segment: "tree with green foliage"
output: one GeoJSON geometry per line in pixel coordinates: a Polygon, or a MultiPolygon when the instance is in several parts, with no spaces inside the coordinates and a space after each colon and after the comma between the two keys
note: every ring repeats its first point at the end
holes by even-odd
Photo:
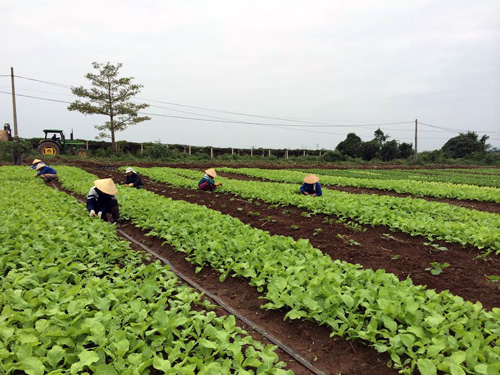
{"type": "Polygon", "coordinates": [[[475,153],[482,153],[486,151],[489,147],[486,142],[490,136],[484,135],[480,138],[478,134],[474,132],[470,132],[464,133],[460,133],[459,135],[448,140],[442,148],[442,150],[447,157],[456,158],[462,158],[470,156],[475,153]]]}
{"type": "Polygon", "coordinates": [[[406,159],[413,155],[414,155],[414,150],[411,143],[401,142],[398,147],[399,148],[400,158],[406,159]]]}
{"type": "Polygon", "coordinates": [[[375,140],[371,140],[373,141],[364,142],[361,146],[361,158],[366,161],[369,161],[377,157],[378,157],[380,150],[380,144],[375,140]]]}
{"type": "Polygon", "coordinates": [[[72,88],[72,93],[78,97],[89,99],[85,101],[76,100],[68,106],[68,110],[73,111],[78,111],[86,115],[92,115],[96,114],[108,116],[110,119],[103,124],[94,126],[100,131],[98,138],[111,138],[112,146],[114,153],[117,154],[117,148],[115,140],[115,132],[124,130],[129,126],[137,124],[151,119],[147,116],[139,116],[139,111],[148,107],[148,104],[137,104],[130,101],[133,97],[139,93],[143,85],[135,84],[132,83],[133,77],[119,77],[119,71],[123,64],[113,65],[109,62],[105,64],[101,63],[93,62],[93,68],[97,70],[97,74],[91,73],[84,75],[91,83],[92,87],[88,90],[82,86],[72,88]],[[105,132],[110,131],[110,136],[105,132]]]}
{"type": "Polygon", "coordinates": [[[382,160],[385,161],[390,161],[396,159],[400,157],[400,153],[397,141],[396,140],[392,140],[387,142],[381,147],[380,154],[382,160]]]}
{"type": "Polygon", "coordinates": [[[385,143],[390,137],[387,133],[387,136],[379,127],[374,133],[374,141],[375,141],[381,146],[385,144],[385,143]]]}
{"type": "Polygon", "coordinates": [[[344,141],[340,142],[335,149],[339,151],[344,155],[349,156],[354,158],[360,156],[361,147],[363,142],[362,142],[361,138],[354,133],[349,133],[344,141]]]}

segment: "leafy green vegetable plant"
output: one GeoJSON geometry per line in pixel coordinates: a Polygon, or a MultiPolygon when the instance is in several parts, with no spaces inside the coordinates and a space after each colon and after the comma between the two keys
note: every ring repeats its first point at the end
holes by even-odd
{"type": "Polygon", "coordinates": [[[430,272],[431,274],[436,276],[441,274],[445,268],[447,268],[451,265],[448,263],[431,262],[430,265],[433,266],[425,269],[425,270],[430,272]]]}
{"type": "MultiPolygon", "coordinates": [[[[173,273],[158,262],[145,265],[141,254],[130,249],[127,243],[119,240],[113,226],[101,220],[90,218],[85,208],[72,197],[46,186],[23,167],[0,167],[1,186],[0,229],[0,373],[38,375],[46,374],[145,375],[152,372],[169,374],[264,373],[283,375],[292,373],[281,368],[285,365],[278,361],[274,346],[261,344],[236,325],[234,316],[219,317],[211,310],[213,306],[203,300],[200,294],[180,283],[173,273]]],[[[85,178],[74,182],[73,187],[82,193],[93,183],[85,178]]]]}
{"type": "MultiPolygon", "coordinates": [[[[266,232],[245,225],[239,220],[202,206],[171,200],[144,190],[120,189],[119,198],[123,215],[154,236],[164,239],[176,249],[185,253],[188,260],[200,267],[209,266],[219,271],[221,280],[231,276],[247,278],[268,302],[262,306],[267,309],[288,309],[287,318],[292,319],[306,318],[330,328],[333,335],[369,342],[378,352],[387,352],[394,367],[409,375],[418,369],[424,375],[436,374],[438,370],[445,374],[471,373],[484,374],[493,373],[500,359],[500,309],[484,310],[480,303],[471,303],[446,291],[439,293],[421,286],[415,286],[410,279],[401,281],[394,275],[381,270],[364,269],[356,265],[332,259],[303,239],[296,241],[291,237],[273,236],[266,232]]],[[[95,177],[72,167],[59,167],[59,177],[65,187],[72,186],[83,193],[81,186],[92,182],[95,177]]],[[[175,174],[170,176],[175,183],[191,181],[175,174]]]]}

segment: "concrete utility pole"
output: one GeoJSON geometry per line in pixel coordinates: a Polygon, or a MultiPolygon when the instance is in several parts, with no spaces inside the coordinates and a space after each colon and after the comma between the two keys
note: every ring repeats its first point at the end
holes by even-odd
{"type": "Polygon", "coordinates": [[[416,118],[415,120],[415,148],[414,159],[417,160],[417,151],[418,153],[417,149],[418,143],[417,145],[418,140],[417,135],[418,126],[418,122],[416,118]]]}
{"type": "Polygon", "coordinates": [[[16,106],[15,92],[14,75],[14,70],[12,66],[11,69],[11,77],[12,93],[13,113],[14,133],[14,137],[18,137],[17,115],[16,106]]]}

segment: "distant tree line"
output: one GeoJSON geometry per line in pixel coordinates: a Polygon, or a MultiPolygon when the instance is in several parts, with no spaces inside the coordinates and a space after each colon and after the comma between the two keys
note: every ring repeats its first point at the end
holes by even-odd
{"type": "Polygon", "coordinates": [[[414,154],[413,144],[404,142],[401,143],[396,140],[389,140],[390,136],[386,134],[379,128],[374,133],[374,138],[369,141],[363,142],[360,137],[353,133],[349,133],[344,141],[340,142],[334,151],[329,152],[325,154],[326,161],[344,161],[350,159],[360,159],[364,161],[370,161],[376,159],[384,161],[390,161],[398,159],[407,159],[414,154]]]}
{"type": "MultiPolygon", "coordinates": [[[[338,144],[335,150],[326,152],[323,158],[327,161],[336,162],[358,159],[364,161],[369,161],[378,160],[386,162],[401,159],[408,159],[413,157],[415,152],[412,143],[400,142],[396,140],[389,140],[390,136],[386,134],[379,128],[374,133],[374,139],[364,142],[354,133],[349,133],[346,138],[338,144]]],[[[500,162],[500,152],[486,143],[489,137],[485,135],[480,138],[476,132],[459,133],[459,135],[448,140],[440,150],[428,151],[421,152],[418,156],[423,162],[438,163],[445,163],[451,159],[469,159],[490,164],[500,162]]]]}

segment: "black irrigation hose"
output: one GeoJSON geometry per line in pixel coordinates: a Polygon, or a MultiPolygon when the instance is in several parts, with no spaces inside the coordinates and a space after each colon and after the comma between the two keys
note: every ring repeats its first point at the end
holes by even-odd
{"type": "MultiPolygon", "coordinates": [[[[116,231],[131,242],[142,248],[142,249],[169,266],[172,272],[185,282],[205,295],[209,298],[213,300],[226,311],[240,320],[263,336],[288,354],[298,362],[315,374],[320,375],[328,375],[329,373],[320,369],[309,360],[296,351],[291,347],[274,336],[258,325],[242,315],[239,312],[228,305],[221,299],[217,296],[207,291],[200,285],[178,270],[171,264],[169,260],[157,253],[153,250],[138,241],[120,229],[116,231]]],[[[53,183],[51,183],[54,188],[61,190],[53,183]]],[[[77,198],[77,200],[84,204],[83,201],[77,198]]]]}

